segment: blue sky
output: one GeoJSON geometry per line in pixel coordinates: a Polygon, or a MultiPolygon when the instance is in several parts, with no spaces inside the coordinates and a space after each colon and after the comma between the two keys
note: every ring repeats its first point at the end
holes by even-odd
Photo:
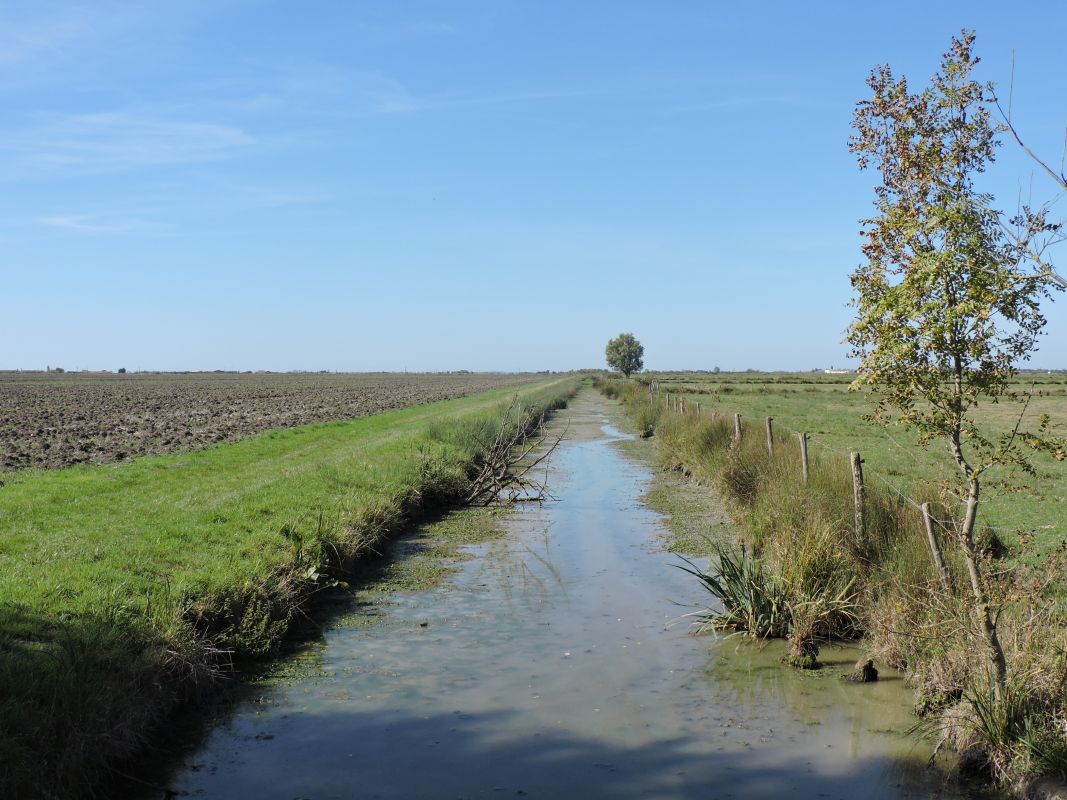
{"type": "MultiPolygon", "coordinates": [[[[0,2],[0,367],[145,369],[532,370],[601,366],[606,339],[626,329],[645,343],[648,368],[801,369],[845,363],[850,273],[860,259],[857,221],[870,210],[874,173],[860,173],[847,149],[852,107],[866,94],[865,75],[880,62],[924,84],[954,32],[975,28],[983,78],[1007,84],[1015,51],[1015,115],[1033,146],[1058,161],[1067,119],[1067,6],[1061,2],[734,3],[714,2],[251,2],[0,2]]],[[[1021,193],[1045,200],[1055,187],[1007,144],[988,182],[1002,207],[1014,208],[1021,193]]],[[[1058,296],[1035,365],[1067,368],[1067,296],[1058,296]]]]}

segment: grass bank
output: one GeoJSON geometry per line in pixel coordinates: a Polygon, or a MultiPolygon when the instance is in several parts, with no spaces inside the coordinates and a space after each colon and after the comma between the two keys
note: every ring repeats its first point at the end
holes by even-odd
{"type": "Polygon", "coordinates": [[[938,523],[934,535],[947,560],[949,589],[943,588],[920,512],[906,499],[879,484],[866,485],[866,525],[857,534],[851,468],[847,458],[831,452],[811,452],[809,479],[802,475],[798,438],[775,435],[771,455],[763,426],[744,425],[737,441],[731,416],[696,411],[694,401],[683,411],[637,381],[601,380],[601,391],[622,401],[640,431],[655,437],[663,467],[683,471],[697,481],[718,487],[742,533],[741,548],[721,548],[709,540],[709,555],[718,556],[715,568],[701,578],[725,608],[704,618],[710,626],[791,638],[791,657],[797,665],[817,666],[819,647],[837,638],[864,640],[873,657],[904,672],[916,692],[916,711],[925,718],[925,728],[957,748],[966,767],[1024,794],[1035,777],[1067,772],[1067,644],[1063,563],[1053,554],[1034,562],[1002,549],[989,531],[985,561],[1012,680],[1004,696],[997,699],[967,593],[966,569],[954,543],[954,508],[943,501],[936,486],[916,487],[916,500],[930,502],[938,523]]]}
{"type": "Polygon", "coordinates": [[[495,434],[507,404],[515,397],[534,415],[565,405],[577,381],[563,379],[342,422],[268,432],[240,442],[197,452],[146,458],[122,464],[12,473],[0,491],[0,796],[70,798],[89,796],[110,768],[141,749],[177,705],[202,698],[236,665],[272,654],[325,586],[333,586],[388,536],[428,510],[449,506],[465,493],[485,444],[495,434]]]}

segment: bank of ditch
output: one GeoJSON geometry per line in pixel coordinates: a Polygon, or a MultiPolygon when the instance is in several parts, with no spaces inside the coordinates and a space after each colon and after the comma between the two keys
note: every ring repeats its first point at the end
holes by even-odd
{"type": "Polygon", "coordinates": [[[159,737],[171,713],[214,694],[222,682],[244,666],[272,657],[315,611],[317,597],[341,587],[357,567],[387,539],[427,513],[454,505],[466,496],[484,453],[506,418],[525,427],[566,404],[579,382],[566,378],[342,422],[275,431],[204,451],[146,458],[122,464],[12,473],[0,490],[0,790],[2,797],[90,798],[112,770],[159,737]]]}
{"type": "Polygon", "coordinates": [[[723,612],[710,612],[702,619],[709,627],[788,637],[792,664],[817,668],[820,647],[841,638],[862,642],[872,658],[904,673],[916,692],[917,727],[958,750],[961,767],[1021,795],[1034,792],[1044,777],[1067,778],[1067,644],[1062,565],[1054,556],[1035,568],[995,549],[992,535],[985,560],[1011,678],[999,698],[975,623],[965,567],[951,538],[955,509],[933,486],[926,500],[934,510],[951,586],[947,592],[934,565],[922,517],[912,504],[878,486],[866,486],[866,521],[862,535],[856,533],[851,468],[845,459],[813,453],[807,480],[801,473],[798,441],[776,436],[771,454],[763,430],[744,430],[737,440],[733,420],[669,406],[644,383],[632,380],[598,379],[601,392],[622,401],[637,430],[657,441],[656,454],[664,468],[683,472],[695,482],[717,488],[742,536],[736,546],[722,545],[721,539],[688,537],[686,550],[713,557],[713,567],[701,578],[722,603],[723,612]]]}

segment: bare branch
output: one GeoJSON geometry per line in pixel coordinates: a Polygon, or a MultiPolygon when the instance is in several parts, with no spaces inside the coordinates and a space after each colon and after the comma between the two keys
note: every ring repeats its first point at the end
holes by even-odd
{"type": "Polygon", "coordinates": [[[1034,263],[1036,268],[1033,273],[1020,277],[1024,279],[1043,278],[1048,278],[1057,283],[1064,288],[1067,288],[1067,278],[1061,275],[1050,265],[1045,261],[1044,254],[1048,247],[1063,241],[1062,237],[1056,237],[1045,242],[1039,247],[1035,246],[1034,239],[1020,235],[1007,224],[999,220],[1000,227],[1022,252],[1026,254],[1034,263]]]}
{"type": "Polygon", "coordinates": [[[548,490],[548,470],[536,477],[533,472],[550,457],[567,434],[570,426],[565,426],[558,434],[550,436],[547,432],[544,413],[535,418],[517,404],[513,404],[504,411],[495,439],[488,443],[479,459],[480,467],[469,488],[463,502],[467,505],[490,505],[495,503],[542,502],[555,499],[548,490]]]}
{"type": "Polygon", "coordinates": [[[1009,131],[1019,146],[1063,189],[1067,191],[1067,175],[1054,169],[1034,153],[1029,146],[1025,144],[1010,118],[1010,112],[1006,112],[995,94],[993,98],[999,112],[1005,129],[1009,131]]]}

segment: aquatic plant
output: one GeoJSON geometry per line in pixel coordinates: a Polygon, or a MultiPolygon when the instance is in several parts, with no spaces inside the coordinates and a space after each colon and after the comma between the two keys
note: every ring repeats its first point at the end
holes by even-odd
{"type": "Polygon", "coordinates": [[[752,556],[743,546],[737,549],[716,545],[712,568],[703,570],[693,562],[680,556],[686,564],[677,567],[697,577],[703,585],[722,605],[722,610],[707,609],[694,613],[699,633],[710,630],[728,630],[748,633],[758,638],[783,637],[789,631],[790,613],[785,587],[766,570],[762,561],[752,556]]]}

